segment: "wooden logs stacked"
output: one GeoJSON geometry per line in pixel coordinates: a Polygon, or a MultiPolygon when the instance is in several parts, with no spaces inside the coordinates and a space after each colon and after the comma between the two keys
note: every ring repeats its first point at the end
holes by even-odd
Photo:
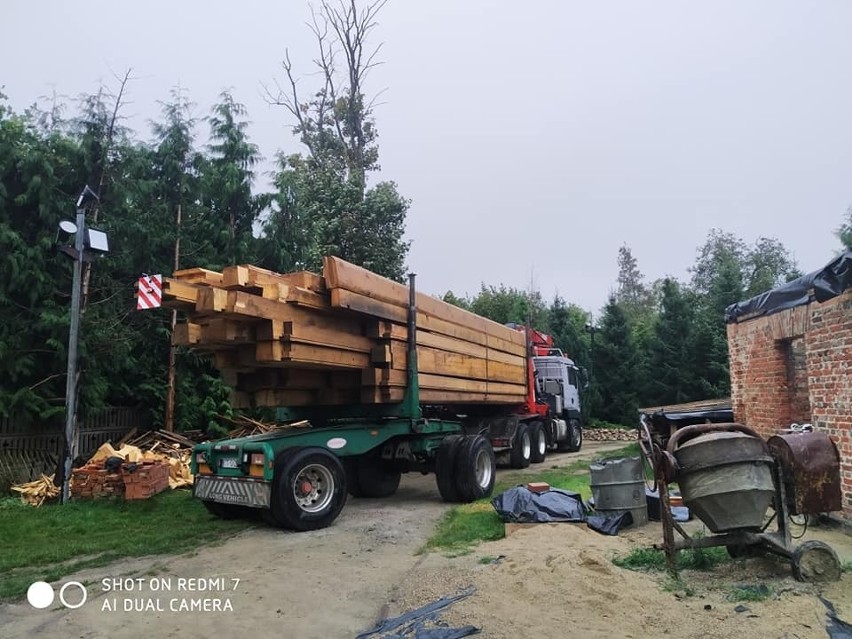
{"type": "MultiPolygon", "coordinates": [[[[334,257],[326,257],[322,276],[307,272],[280,274],[248,265],[228,266],[220,273],[198,268],[179,271],[164,280],[164,304],[184,311],[187,321],[176,326],[172,343],[193,348],[210,357],[234,391],[232,401],[237,408],[256,406],[312,406],[400,402],[407,386],[408,287],[334,257]]],[[[417,350],[421,403],[434,405],[521,404],[526,394],[526,366],[524,334],[419,292],[417,296],[417,350]]]]}

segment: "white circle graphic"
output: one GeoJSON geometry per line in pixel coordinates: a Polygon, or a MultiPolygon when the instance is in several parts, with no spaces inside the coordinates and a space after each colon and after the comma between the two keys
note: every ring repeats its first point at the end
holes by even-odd
{"type": "Polygon", "coordinates": [[[60,602],[67,608],[72,609],[78,608],[85,604],[87,597],[87,591],[84,585],[77,581],[70,581],[65,583],[60,590],[59,595],[60,602]],[[76,586],[82,591],[82,598],[80,602],[72,605],[65,600],[65,590],[70,586],[76,586]]]}
{"type": "Polygon", "coordinates": [[[345,447],[348,443],[346,439],[339,437],[328,439],[327,444],[328,448],[333,449],[339,449],[345,447]]]}
{"type": "Polygon", "coordinates": [[[34,608],[41,609],[46,608],[52,604],[55,596],[53,588],[49,583],[42,581],[38,581],[31,584],[27,591],[27,600],[34,608]]]}

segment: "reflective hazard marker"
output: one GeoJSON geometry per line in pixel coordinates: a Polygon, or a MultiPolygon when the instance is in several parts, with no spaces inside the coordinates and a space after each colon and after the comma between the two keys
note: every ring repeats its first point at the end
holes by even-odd
{"type": "Polygon", "coordinates": [[[137,310],[143,310],[161,307],[162,297],[162,275],[154,275],[140,277],[137,284],[137,310]]]}

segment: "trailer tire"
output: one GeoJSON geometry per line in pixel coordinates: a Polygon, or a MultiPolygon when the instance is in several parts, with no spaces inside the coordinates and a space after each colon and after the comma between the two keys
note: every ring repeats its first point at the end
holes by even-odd
{"type": "Polygon", "coordinates": [[[329,526],[337,517],[345,504],[347,492],[345,471],[338,457],[324,448],[318,447],[291,448],[281,453],[275,462],[271,501],[271,513],[273,521],[279,526],[299,531],[315,530],[329,526]]]}
{"type": "Polygon", "coordinates": [[[530,459],[531,463],[541,463],[545,460],[547,452],[547,438],[544,430],[543,425],[540,421],[535,421],[530,424],[530,436],[532,444],[531,457],[530,459]]]}
{"type": "Polygon", "coordinates": [[[526,468],[530,465],[533,446],[529,425],[524,422],[520,422],[517,427],[510,455],[510,467],[517,469],[521,469],[526,468]]]}
{"type": "Polygon", "coordinates": [[[455,485],[459,500],[463,502],[471,502],[489,496],[493,490],[496,473],[496,461],[494,452],[488,439],[480,435],[466,435],[458,443],[458,450],[455,461],[455,485]]]}
{"type": "Polygon", "coordinates": [[[401,471],[390,468],[378,455],[363,455],[356,459],[356,479],[359,496],[369,498],[382,498],[392,496],[398,489],[401,478],[401,471]]]}
{"type": "Polygon", "coordinates": [[[459,502],[460,498],[456,485],[456,461],[461,435],[449,435],[443,439],[438,449],[436,456],[435,470],[437,487],[441,496],[444,501],[452,503],[459,502]]]}

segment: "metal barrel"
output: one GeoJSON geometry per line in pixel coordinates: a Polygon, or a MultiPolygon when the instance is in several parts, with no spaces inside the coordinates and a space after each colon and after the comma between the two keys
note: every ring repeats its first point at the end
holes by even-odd
{"type": "Polygon", "coordinates": [[[641,526],[648,522],[647,502],[646,501],[643,465],[640,456],[631,458],[611,458],[594,461],[590,466],[590,486],[596,513],[606,516],[618,516],[627,511],[633,513],[633,526],[641,526]]]}

